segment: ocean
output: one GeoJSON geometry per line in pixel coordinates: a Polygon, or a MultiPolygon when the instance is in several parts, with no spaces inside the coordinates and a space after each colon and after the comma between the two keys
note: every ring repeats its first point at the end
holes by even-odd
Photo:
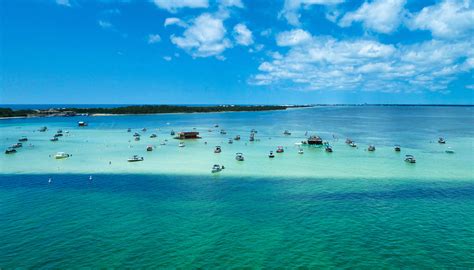
{"type": "Polygon", "coordinates": [[[23,135],[29,139],[14,155],[0,155],[0,268],[270,268],[383,268],[387,269],[414,268],[450,268],[471,269],[474,265],[474,107],[367,107],[322,107],[261,112],[15,119],[0,121],[0,142],[5,149],[23,135]],[[310,135],[318,135],[332,145],[334,153],[326,153],[323,148],[296,144],[310,135]],[[181,149],[171,132],[198,130],[203,139],[187,142],[181,149]],[[58,128],[69,132],[57,142],[48,141],[58,128]],[[286,150],[271,160],[266,156],[280,145],[286,150]],[[51,157],[59,150],[73,155],[61,161],[51,157]],[[143,162],[129,163],[126,159],[135,154],[145,157],[143,162]],[[216,174],[211,173],[212,164],[225,164],[225,169],[216,174]],[[409,164],[404,161],[405,154],[415,155],[417,164],[409,164]],[[356,141],[358,148],[350,147],[343,142],[348,137],[356,141]],[[244,153],[245,161],[239,162],[234,159],[236,152],[244,153]],[[251,128],[257,130],[254,143],[248,140],[251,128]],[[228,145],[228,139],[240,134],[242,139],[228,145]],[[135,131],[143,135],[138,143],[131,137],[135,131]],[[77,121],[86,121],[89,125],[83,128],[77,127],[77,121]],[[222,146],[222,153],[216,154],[212,151],[216,145],[222,146]],[[446,139],[446,144],[436,143],[440,135],[446,139]],[[377,148],[373,153],[366,150],[371,143],[377,148]],[[145,151],[147,144],[155,147],[153,152],[145,151]],[[49,127],[46,133],[36,131],[43,126],[49,127]],[[399,153],[392,149],[398,143],[402,149],[399,153]],[[455,153],[445,153],[449,146],[455,153]],[[300,146],[305,154],[297,154],[300,146]],[[288,129],[292,135],[282,135],[288,129]],[[148,137],[155,132],[158,138],[148,137]],[[223,128],[228,134],[219,134],[223,128]]]}

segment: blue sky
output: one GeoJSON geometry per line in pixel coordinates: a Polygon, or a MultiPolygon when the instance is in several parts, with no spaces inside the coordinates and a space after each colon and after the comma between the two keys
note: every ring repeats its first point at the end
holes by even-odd
{"type": "Polygon", "coordinates": [[[6,104],[29,103],[120,103],[214,104],[311,103],[423,103],[474,104],[474,73],[474,1],[465,0],[382,0],[366,1],[332,0],[283,0],[279,1],[247,0],[156,0],[152,1],[120,0],[7,0],[0,1],[1,31],[0,42],[1,46],[0,103],[6,104]]]}

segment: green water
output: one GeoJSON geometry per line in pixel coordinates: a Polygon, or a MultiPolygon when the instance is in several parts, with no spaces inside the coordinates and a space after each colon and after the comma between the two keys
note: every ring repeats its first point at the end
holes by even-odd
{"type": "Polygon", "coordinates": [[[5,269],[18,267],[37,268],[128,267],[133,268],[220,268],[239,267],[264,268],[287,267],[330,268],[383,268],[388,269],[411,268],[474,268],[474,184],[470,182],[431,182],[411,180],[355,180],[276,179],[254,178],[241,179],[228,177],[216,179],[184,176],[96,175],[91,182],[86,175],[56,175],[49,184],[45,175],[0,176],[0,266],[5,269]]]}

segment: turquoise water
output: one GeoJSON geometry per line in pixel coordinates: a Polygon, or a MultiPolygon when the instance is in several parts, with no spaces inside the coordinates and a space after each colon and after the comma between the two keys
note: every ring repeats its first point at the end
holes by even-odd
{"type": "Polygon", "coordinates": [[[474,265],[474,144],[473,108],[429,107],[351,108],[319,108],[275,112],[99,117],[88,117],[89,127],[81,129],[74,125],[80,118],[50,118],[0,121],[0,141],[5,148],[22,135],[28,136],[30,143],[13,155],[1,155],[0,163],[0,268],[103,268],[107,267],[160,268],[274,268],[279,267],[338,268],[451,268],[472,269],[474,265]],[[334,146],[333,156],[318,148],[306,147],[304,155],[298,155],[294,143],[304,138],[305,131],[320,135],[334,146]],[[194,126],[204,137],[179,149],[169,135],[170,130],[191,130],[194,126]],[[124,131],[129,127],[135,129],[148,128],[147,134],[158,133],[156,142],[146,136],[139,142],[128,142],[132,135],[124,131]],[[58,127],[71,132],[55,144],[47,141],[58,127]],[[286,152],[270,161],[265,155],[279,145],[286,146],[286,152]],[[59,161],[48,157],[59,150],[74,154],[71,158],[59,161]],[[135,153],[145,156],[145,162],[130,165],[125,159],[135,153]],[[226,164],[226,169],[218,175],[211,175],[210,168],[214,163],[226,164]],[[418,158],[417,164],[405,164],[402,157],[409,152],[418,158]],[[227,135],[206,131],[217,123],[228,131],[227,135]],[[347,136],[356,140],[360,147],[354,150],[343,143],[347,136]],[[258,142],[248,143],[248,132],[253,128],[257,129],[258,142]],[[231,145],[225,143],[238,132],[244,139],[231,145]],[[234,152],[243,152],[246,158],[243,164],[234,160],[234,152]],[[146,154],[144,147],[148,144],[157,144],[157,150],[146,154]],[[223,152],[217,155],[211,151],[216,144],[222,144],[223,152]],[[402,153],[398,154],[391,149],[394,143],[402,144],[402,153]],[[375,144],[377,149],[373,154],[364,150],[368,144],[375,144]],[[447,145],[434,143],[439,136],[446,137],[447,145]],[[32,132],[42,126],[49,126],[48,133],[32,132]],[[456,150],[455,154],[444,153],[447,146],[456,150]],[[159,142],[169,139],[167,146],[159,147],[159,142]],[[281,135],[286,128],[292,132],[291,136],[281,135]]]}

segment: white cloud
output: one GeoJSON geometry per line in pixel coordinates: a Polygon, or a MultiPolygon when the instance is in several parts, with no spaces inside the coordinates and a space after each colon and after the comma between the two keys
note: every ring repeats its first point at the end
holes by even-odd
{"type": "Polygon", "coordinates": [[[233,34],[237,44],[245,46],[248,46],[254,43],[252,33],[245,24],[238,24],[234,26],[233,30],[233,34]]]}
{"type": "Polygon", "coordinates": [[[271,28],[267,28],[269,29],[266,29],[260,32],[260,35],[264,37],[270,37],[272,33],[272,29],[271,28]]]}
{"type": "Polygon", "coordinates": [[[420,12],[414,15],[408,23],[409,28],[413,30],[417,29],[422,30],[427,30],[431,31],[432,35],[439,38],[450,38],[468,36],[468,35],[472,36],[474,31],[474,6],[473,2],[468,0],[462,1],[446,0],[434,5],[423,8],[420,12]]]}
{"type": "Polygon", "coordinates": [[[181,27],[187,27],[188,25],[180,19],[175,17],[169,17],[171,18],[166,18],[164,24],[165,27],[172,25],[177,25],[181,27]]]}
{"type": "Polygon", "coordinates": [[[372,30],[381,33],[390,33],[396,30],[400,24],[404,15],[404,7],[406,0],[376,0],[370,3],[366,2],[355,11],[346,13],[339,21],[339,26],[344,27],[350,26],[354,22],[361,22],[366,29],[372,30]]]}
{"type": "Polygon", "coordinates": [[[411,45],[391,45],[368,39],[340,40],[330,37],[314,36],[303,42],[294,42],[286,53],[272,52],[268,60],[261,63],[259,67],[259,72],[249,79],[249,83],[257,85],[278,85],[278,87],[305,90],[357,90],[395,92],[404,91],[409,92],[425,90],[436,91],[445,91],[450,83],[457,78],[459,74],[472,71],[474,67],[474,52],[471,48],[473,42],[465,41],[455,43],[439,40],[429,41],[411,45]]]}
{"type": "Polygon", "coordinates": [[[179,9],[186,8],[206,8],[210,5],[209,4],[208,0],[153,0],[154,4],[160,8],[168,10],[170,12],[175,12],[179,9]]]}
{"type": "Polygon", "coordinates": [[[172,58],[171,56],[164,56],[163,58],[164,60],[169,62],[170,60],[171,62],[172,58]]]}
{"type": "Polygon", "coordinates": [[[68,0],[56,0],[56,3],[59,5],[67,6],[70,7],[71,6],[71,2],[68,0]]]}
{"type": "Polygon", "coordinates": [[[103,20],[99,20],[98,22],[99,26],[105,29],[109,29],[114,27],[113,26],[109,21],[103,20]]]}
{"type": "Polygon", "coordinates": [[[151,44],[159,43],[161,40],[161,38],[159,34],[152,34],[148,35],[148,43],[151,44]]]}
{"type": "Polygon", "coordinates": [[[285,0],[284,7],[282,11],[280,12],[279,16],[283,16],[287,20],[289,24],[296,26],[300,25],[300,14],[299,12],[301,8],[305,8],[314,5],[336,5],[345,1],[346,0],[285,0]]]}
{"type": "Polygon", "coordinates": [[[293,46],[302,44],[311,40],[311,34],[301,29],[296,29],[294,30],[288,31],[280,33],[277,35],[276,40],[278,46],[293,46]]]}
{"type": "Polygon", "coordinates": [[[219,56],[224,51],[232,46],[230,41],[226,37],[226,30],[223,23],[223,19],[217,17],[208,13],[204,13],[193,20],[191,25],[185,30],[182,36],[171,35],[171,42],[177,46],[190,54],[194,57],[198,57],[219,56]]]}
{"type": "Polygon", "coordinates": [[[232,7],[243,8],[244,6],[241,0],[221,0],[218,2],[221,7],[232,7]]]}

